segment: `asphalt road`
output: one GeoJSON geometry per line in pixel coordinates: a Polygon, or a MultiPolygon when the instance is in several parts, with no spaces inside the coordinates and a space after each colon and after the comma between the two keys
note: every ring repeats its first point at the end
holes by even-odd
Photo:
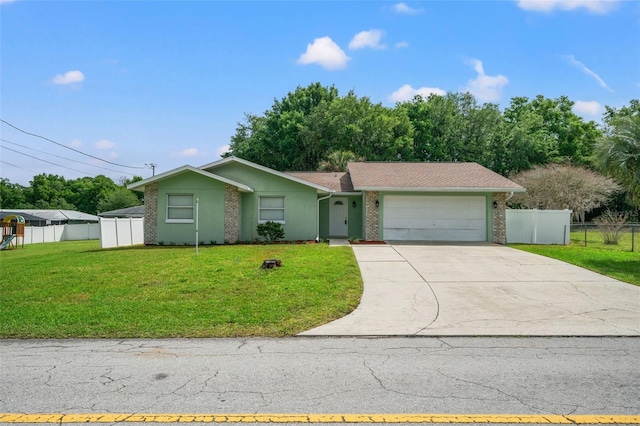
{"type": "Polygon", "coordinates": [[[333,338],[154,340],[0,340],[0,413],[178,413],[373,414],[392,413],[556,415],[615,414],[640,415],[640,338],[333,338]]]}

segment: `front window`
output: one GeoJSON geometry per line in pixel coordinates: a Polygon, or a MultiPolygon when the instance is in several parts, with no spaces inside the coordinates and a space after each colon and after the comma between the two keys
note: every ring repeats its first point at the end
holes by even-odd
{"type": "Polygon", "coordinates": [[[193,194],[167,194],[167,212],[166,221],[173,223],[194,223],[194,198],[193,194]]]}
{"type": "Polygon", "coordinates": [[[259,223],[263,223],[270,221],[279,223],[284,224],[284,197],[260,197],[259,202],[259,223]]]}

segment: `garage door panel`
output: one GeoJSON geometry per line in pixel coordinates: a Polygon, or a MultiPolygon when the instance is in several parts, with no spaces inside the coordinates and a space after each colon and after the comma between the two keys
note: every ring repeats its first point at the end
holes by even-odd
{"type": "Polygon", "coordinates": [[[486,241],[487,222],[486,217],[486,198],[482,196],[400,196],[391,195],[384,198],[383,238],[389,240],[458,241],[486,241]]]}

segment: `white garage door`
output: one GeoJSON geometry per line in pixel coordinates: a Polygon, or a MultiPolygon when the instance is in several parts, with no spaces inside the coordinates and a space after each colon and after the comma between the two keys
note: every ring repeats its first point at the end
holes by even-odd
{"type": "Polygon", "coordinates": [[[383,198],[383,236],[384,240],[445,241],[487,241],[486,196],[420,196],[388,195],[383,198]]]}

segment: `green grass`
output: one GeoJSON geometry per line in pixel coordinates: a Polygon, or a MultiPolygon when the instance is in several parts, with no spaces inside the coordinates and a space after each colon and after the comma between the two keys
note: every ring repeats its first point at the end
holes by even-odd
{"type": "Polygon", "coordinates": [[[329,247],[325,244],[299,245],[245,245],[201,247],[196,257],[194,247],[136,247],[101,250],[97,241],[26,245],[24,249],[3,250],[0,254],[0,338],[121,338],[279,336],[293,335],[345,315],[357,307],[362,291],[362,280],[352,250],[345,247],[329,247]],[[272,270],[260,270],[262,261],[270,258],[281,258],[283,266],[272,270]]]}
{"type": "Polygon", "coordinates": [[[509,246],[519,249],[557,259],[588,269],[619,280],[640,286],[640,246],[640,235],[636,235],[636,252],[631,252],[631,235],[627,234],[619,245],[604,245],[601,234],[595,231],[587,232],[587,246],[584,245],[584,231],[571,232],[571,245],[533,245],[513,244],[509,246]]]}

